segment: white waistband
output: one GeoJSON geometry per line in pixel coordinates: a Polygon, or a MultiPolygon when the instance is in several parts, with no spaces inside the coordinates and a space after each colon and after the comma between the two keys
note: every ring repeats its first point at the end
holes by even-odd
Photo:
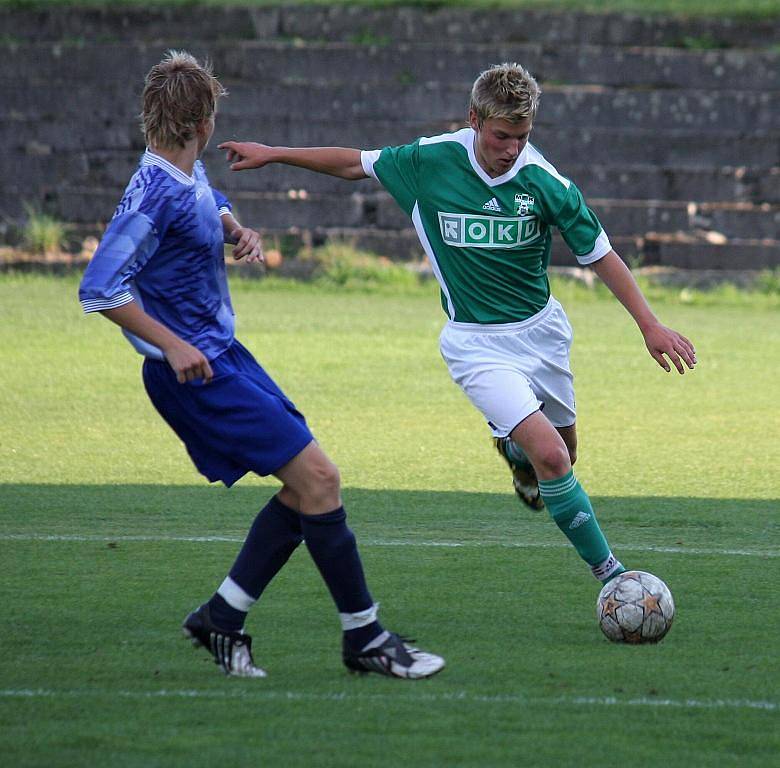
{"type": "Polygon", "coordinates": [[[554,309],[559,306],[559,302],[551,295],[545,307],[537,313],[526,319],[515,323],[494,324],[464,323],[448,320],[446,325],[455,330],[467,331],[473,333],[511,333],[532,327],[544,319],[554,309]]]}

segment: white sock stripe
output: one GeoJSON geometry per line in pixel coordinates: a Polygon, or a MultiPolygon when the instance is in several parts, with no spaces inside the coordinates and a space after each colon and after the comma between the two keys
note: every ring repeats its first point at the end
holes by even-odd
{"type": "Polygon", "coordinates": [[[356,629],[373,623],[377,618],[379,604],[374,604],[370,607],[363,611],[355,613],[339,613],[339,617],[344,631],[356,629]]]}
{"type": "Polygon", "coordinates": [[[601,563],[590,567],[595,578],[600,581],[605,579],[618,569],[622,568],[622,564],[616,559],[614,555],[610,552],[609,556],[601,563]]]}
{"type": "Polygon", "coordinates": [[[551,497],[559,496],[568,493],[575,488],[578,482],[575,476],[571,478],[562,485],[558,485],[556,480],[552,483],[541,481],[539,483],[540,492],[542,496],[551,497]]]}
{"type": "Polygon", "coordinates": [[[218,589],[217,592],[229,605],[239,611],[248,612],[257,599],[250,595],[239,585],[228,576],[224,580],[218,589]]]}

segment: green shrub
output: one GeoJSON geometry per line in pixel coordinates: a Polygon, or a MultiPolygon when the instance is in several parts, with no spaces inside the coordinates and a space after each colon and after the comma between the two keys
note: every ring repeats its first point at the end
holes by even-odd
{"type": "Polygon", "coordinates": [[[65,225],[53,217],[36,210],[33,206],[25,205],[27,219],[23,231],[23,242],[25,247],[29,252],[40,255],[53,255],[59,253],[65,245],[65,225]]]}
{"type": "Polygon", "coordinates": [[[419,273],[402,264],[396,263],[385,257],[378,256],[369,252],[359,250],[352,245],[344,243],[331,243],[308,252],[301,257],[318,263],[313,277],[316,283],[349,288],[374,288],[381,287],[410,288],[417,287],[421,281],[419,273]]]}

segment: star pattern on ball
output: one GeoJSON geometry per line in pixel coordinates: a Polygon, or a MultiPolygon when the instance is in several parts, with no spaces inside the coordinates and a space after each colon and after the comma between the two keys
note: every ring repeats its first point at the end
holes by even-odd
{"type": "Polygon", "coordinates": [[[600,628],[610,641],[634,644],[657,643],[665,637],[674,619],[675,606],[672,594],[665,583],[653,574],[641,571],[630,571],[618,575],[602,588],[597,601],[597,612],[600,628]]]}
{"type": "Polygon", "coordinates": [[[654,613],[662,614],[659,604],[659,596],[653,594],[648,592],[644,596],[640,602],[647,616],[654,613]]]}
{"type": "Polygon", "coordinates": [[[602,616],[609,616],[613,618],[617,617],[616,616],[616,610],[620,605],[619,601],[616,600],[613,595],[609,595],[602,603],[602,616]]]}

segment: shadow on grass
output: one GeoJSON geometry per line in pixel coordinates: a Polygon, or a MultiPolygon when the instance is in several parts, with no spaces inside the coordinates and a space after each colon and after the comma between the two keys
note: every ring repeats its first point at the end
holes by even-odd
{"type": "MultiPolygon", "coordinates": [[[[276,489],[268,486],[247,485],[228,489],[218,486],[0,484],[0,535],[156,535],[223,536],[243,538],[255,514],[276,489]]],[[[435,538],[439,540],[500,542],[512,539],[519,545],[530,537],[539,542],[560,540],[560,535],[546,513],[534,513],[521,506],[512,494],[348,488],[343,491],[352,526],[360,538],[411,539],[435,538]]],[[[780,506],[777,501],[762,499],[715,499],[680,497],[593,497],[593,503],[603,527],[611,537],[622,542],[659,546],[690,545],[718,548],[752,547],[766,552],[780,544],[780,506]]]]}

